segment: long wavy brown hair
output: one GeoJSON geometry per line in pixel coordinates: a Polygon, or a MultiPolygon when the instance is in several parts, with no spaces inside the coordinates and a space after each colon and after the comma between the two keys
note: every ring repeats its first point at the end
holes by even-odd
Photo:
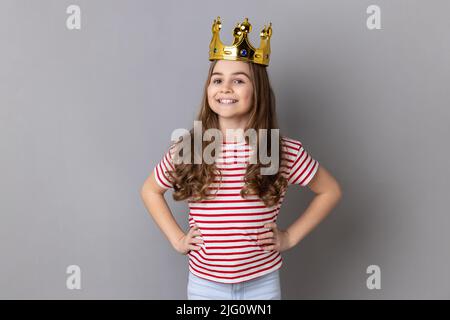
{"type": "MultiPolygon", "coordinates": [[[[191,163],[174,164],[174,170],[170,174],[174,188],[173,198],[178,201],[188,199],[192,201],[200,201],[211,197],[211,193],[207,192],[217,176],[221,176],[220,171],[216,168],[215,163],[211,164],[194,164],[194,152],[191,152],[191,163]]],[[[252,63],[248,63],[253,87],[253,104],[247,126],[243,131],[253,127],[258,133],[260,129],[278,129],[275,104],[275,96],[270,83],[266,67],[252,63]]],[[[287,186],[287,180],[281,173],[282,152],[281,133],[278,137],[280,167],[277,173],[272,175],[260,175],[260,169],[269,165],[263,165],[259,160],[259,154],[255,165],[248,163],[244,180],[245,184],[239,194],[244,198],[250,195],[257,195],[268,208],[277,204],[287,186]]],[[[211,62],[205,86],[200,110],[196,119],[202,123],[202,134],[208,129],[219,129],[218,115],[209,107],[207,91],[217,60],[211,62]]],[[[270,156],[271,144],[271,135],[269,130],[266,139],[268,156],[270,156]]],[[[190,133],[191,150],[194,150],[193,128],[190,133]]],[[[206,146],[212,142],[202,141],[202,153],[206,146]]],[[[258,147],[261,137],[257,135],[258,147]]],[[[245,137],[247,144],[249,137],[245,137]]]]}

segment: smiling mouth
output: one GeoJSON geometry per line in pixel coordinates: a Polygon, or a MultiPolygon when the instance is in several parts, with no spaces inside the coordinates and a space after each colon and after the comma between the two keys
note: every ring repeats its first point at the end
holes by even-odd
{"type": "Polygon", "coordinates": [[[225,105],[233,104],[237,102],[238,102],[238,100],[232,99],[217,99],[216,101],[221,104],[227,104],[225,105]]]}

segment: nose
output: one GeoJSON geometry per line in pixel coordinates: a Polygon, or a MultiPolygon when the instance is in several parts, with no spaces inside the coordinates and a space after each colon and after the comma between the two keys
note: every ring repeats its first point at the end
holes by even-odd
{"type": "Polygon", "coordinates": [[[222,86],[221,85],[221,90],[219,91],[224,92],[230,92],[232,91],[229,84],[225,82],[224,82],[222,86]]]}

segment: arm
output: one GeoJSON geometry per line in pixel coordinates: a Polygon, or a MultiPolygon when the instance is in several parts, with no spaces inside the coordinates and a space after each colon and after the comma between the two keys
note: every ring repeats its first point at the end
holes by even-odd
{"type": "Polygon", "coordinates": [[[321,165],[320,165],[313,179],[309,182],[308,186],[316,195],[305,211],[287,230],[289,247],[293,247],[299,243],[308,234],[326,217],[337,204],[342,197],[342,192],[338,183],[332,175],[321,165]]]}
{"type": "Polygon", "coordinates": [[[170,242],[173,248],[178,252],[185,255],[191,250],[199,250],[202,248],[198,245],[203,243],[203,239],[200,238],[202,234],[197,230],[200,229],[196,225],[189,230],[187,234],[184,233],[175,220],[165,200],[164,195],[167,189],[165,189],[158,185],[152,172],[145,182],[141,189],[141,196],[147,209],[161,230],[170,242]]]}
{"type": "Polygon", "coordinates": [[[178,243],[178,242],[185,234],[179,226],[173,216],[164,197],[166,190],[158,185],[152,172],[145,182],[141,189],[141,197],[148,211],[158,226],[170,242],[175,249],[178,243]]]}

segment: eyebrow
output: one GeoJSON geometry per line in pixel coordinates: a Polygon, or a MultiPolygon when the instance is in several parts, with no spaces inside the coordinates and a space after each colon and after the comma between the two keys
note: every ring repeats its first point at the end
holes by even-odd
{"type": "MultiPolygon", "coordinates": [[[[248,78],[250,79],[249,75],[244,72],[234,72],[236,73],[232,73],[232,75],[240,75],[240,74],[244,75],[248,78]]],[[[215,72],[210,76],[218,75],[222,75],[224,74],[219,72],[215,72]]]]}

